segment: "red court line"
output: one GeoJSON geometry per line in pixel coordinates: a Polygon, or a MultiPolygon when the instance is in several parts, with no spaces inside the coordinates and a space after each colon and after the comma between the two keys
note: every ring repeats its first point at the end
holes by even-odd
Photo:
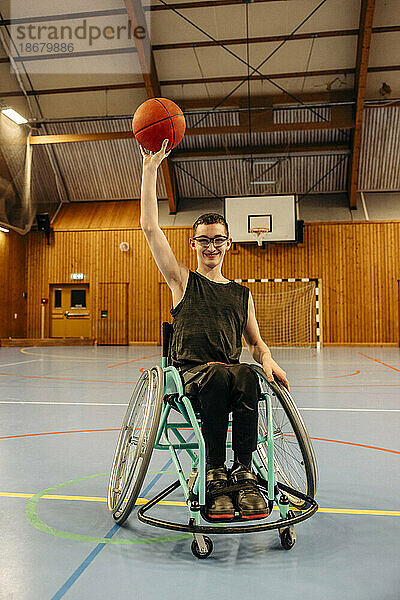
{"type": "Polygon", "coordinates": [[[372,387],[400,387],[400,384],[382,384],[360,383],[356,385],[325,385],[321,384],[309,385],[294,385],[290,386],[294,389],[301,388],[316,388],[314,389],[323,388],[334,388],[338,389],[345,388],[349,388],[372,387]]]}
{"type": "Polygon", "coordinates": [[[82,382],[97,383],[110,383],[115,384],[113,383],[124,384],[134,384],[138,382],[134,381],[123,381],[101,380],[89,380],[83,379],[67,378],[61,377],[41,376],[25,375],[5,373],[0,372],[0,376],[4,376],[28,378],[45,379],[53,380],[72,381],[82,382]]]}
{"type": "Polygon", "coordinates": [[[95,429],[93,430],[82,430],[70,431],[48,432],[43,433],[25,434],[21,435],[11,436],[0,437],[0,441],[2,439],[10,439],[26,437],[41,436],[47,435],[68,434],[74,433],[95,432],[114,431],[118,431],[121,429],[95,429]]]}
{"type": "MultiPolygon", "coordinates": [[[[6,373],[0,372],[0,376],[6,376],[18,378],[30,378],[65,381],[73,381],[91,383],[100,383],[123,384],[136,384],[138,381],[123,381],[101,380],[91,380],[71,378],[44,376],[39,376],[15,374],[6,373]]],[[[335,385],[325,385],[321,384],[311,385],[292,385],[291,388],[322,388],[320,387],[329,388],[329,387],[336,388],[348,388],[371,387],[400,387],[400,384],[382,384],[360,383],[356,385],[343,385],[339,386],[335,385]]]]}
{"type": "Polygon", "coordinates": [[[131,360],[131,361],[124,362],[109,366],[106,368],[113,368],[119,366],[128,364],[136,362],[142,360],[152,358],[159,357],[158,353],[157,355],[147,356],[131,360]]]}
{"type": "Polygon", "coordinates": [[[334,376],[330,376],[313,378],[306,378],[306,380],[312,380],[323,379],[338,378],[347,377],[359,374],[360,373],[360,369],[355,372],[350,374],[334,376]]]}
{"type": "Polygon", "coordinates": [[[338,440],[330,439],[315,437],[311,437],[312,440],[331,442],[335,443],[355,446],[362,447],[370,449],[378,450],[386,452],[398,454],[400,455],[400,451],[397,451],[374,446],[356,443],[338,440]]]}
{"type": "MultiPolygon", "coordinates": [[[[50,432],[18,435],[14,436],[10,436],[0,437],[0,440],[5,439],[13,439],[17,438],[50,435],[93,432],[99,432],[120,431],[120,428],[116,429],[104,429],[82,430],[65,431],[55,432],[50,432]]],[[[400,454],[400,451],[393,450],[375,446],[345,441],[325,438],[313,437],[310,436],[310,439],[320,441],[335,443],[360,447],[382,451],[390,453],[400,454]]],[[[188,430],[192,431],[192,428],[187,428],[183,427],[179,430],[188,430]]],[[[294,435],[284,434],[286,438],[287,437],[295,437],[294,435]]]]}
{"type": "Polygon", "coordinates": [[[400,372],[400,369],[399,369],[372,357],[366,355],[360,352],[357,352],[361,355],[367,358],[394,370],[398,372],[400,372]]]}

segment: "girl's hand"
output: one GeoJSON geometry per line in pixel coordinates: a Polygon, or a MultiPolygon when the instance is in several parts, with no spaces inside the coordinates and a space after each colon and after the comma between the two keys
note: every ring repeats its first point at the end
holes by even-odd
{"type": "Polygon", "coordinates": [[[143,167],[147,169],[148,167],[157,169],[161,163],[164,158],[168,157],[171,151],[166,152],[165,150],[170,140],[165,139],[162,144],[161,148],[158,152],[154,153],[145,149],[139,144],[140,151],[143,157],[143,167]]]}

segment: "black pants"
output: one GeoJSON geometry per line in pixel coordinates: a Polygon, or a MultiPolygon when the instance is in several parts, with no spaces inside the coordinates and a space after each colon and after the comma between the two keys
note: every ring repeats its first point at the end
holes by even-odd
{"type": "Polygon", "coordinates": [[[209,467],[215,467],[223,465],[226,459],[226,441],[229,417],[232,411],[232,445],[235,455],[240,456],[250,455],[256,449],[257,443],[259,387],[258,377],[254,370],[246,363],[227,365],[223,363],[208,363],[180,373],[184,384],[184,392],[191,402],[195,411],[200,413],[202,425],[201,429],[205,441],[207,462],[209,467]]]}

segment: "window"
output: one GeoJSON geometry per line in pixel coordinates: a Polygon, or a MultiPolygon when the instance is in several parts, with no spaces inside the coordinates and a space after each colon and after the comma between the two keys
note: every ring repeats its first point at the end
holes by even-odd
{"type": "Polygon", "coordinates": [[[72,290],[71,291],[71,308],[86,308],[86,289],[74,289],[72,290]]]}
{"type": "Polygon", "coordinates": [[[61,308],[62,306],[62,291],[61,289],[57,289],[55,290],[54,291],[54,308],[61,308]]]}

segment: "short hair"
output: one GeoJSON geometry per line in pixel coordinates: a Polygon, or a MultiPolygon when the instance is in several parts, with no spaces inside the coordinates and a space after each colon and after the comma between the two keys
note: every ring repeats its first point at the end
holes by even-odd
{"type": "Polygon", "coordinates": [[[193,225],[193,238],[195,235],[197,227],[201,224],[209,224],[220,223],[224,225],[226,232],[226,234],[229,238],[229,230],[228,225],[224,217],[217,213],[207,213],[202,215],[197,219],[193,225]]]}

